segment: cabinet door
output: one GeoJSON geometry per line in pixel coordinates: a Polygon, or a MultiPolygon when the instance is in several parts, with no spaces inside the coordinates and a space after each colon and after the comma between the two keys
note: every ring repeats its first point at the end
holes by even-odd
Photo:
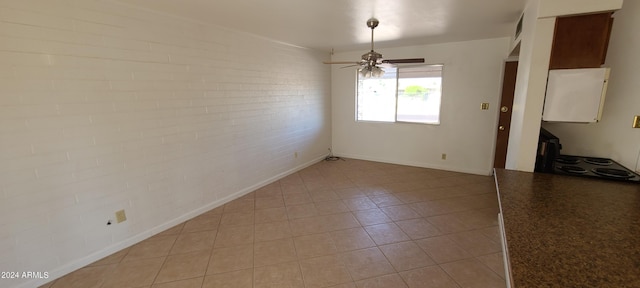
{"type": "Polygon", "coordinates": [[[609,72],[609,68],[590,68],[586,69],[570,69],[550,70],[543,112],[543,120],[545,121],[586,123],[599,121],[600,119],[605,94],[606,84],[609,72]]]}
{"type": "Polygon", "coordinates": [[[591,68],[599,68],[605,61],[611,28],[613,23],[612,12],[604,13],[563,17],[558,17],[556,23],[550,61],[549,69],[591,68]]]}

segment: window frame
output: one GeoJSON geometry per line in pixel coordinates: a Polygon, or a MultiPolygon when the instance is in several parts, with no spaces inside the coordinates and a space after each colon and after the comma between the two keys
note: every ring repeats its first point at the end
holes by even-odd
{"type": "Polygon", "coordinates": [[[394,96],[395,103],[394,112],[394,117],[393,121],[377,120],[362,120],[358,119],[359,107],[359,86],[360,76],[356,69],[356,77],[355,109],[354,114],[356,122],[382,123],[393,124],[397,123],[404,124],[431,125],[437,126],[441,124],[442,104],[444,81],[445,65],[442,63],[434,63],[422,64],[411,65],[403,65],[399,67],[395,67],[396,71],[394,96]],[[429,122],[417,122],[401,120],[398,120],[398,103],[399,91],[398,86],[400,78],[400,70],[403,68],[421,67],[422,66],[440,66],[440,97],[437,110],[438,112],[437,123],[429,122]]]}

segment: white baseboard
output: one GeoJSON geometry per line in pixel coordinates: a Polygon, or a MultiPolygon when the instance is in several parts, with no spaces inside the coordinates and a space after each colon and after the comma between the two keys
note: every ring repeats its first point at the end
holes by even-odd
{"type": "Polygon", "coordinates": [[[149,229],[105,248],[80,259],[75,260],[71,262],[49,271],[49,277],[46,279],[34,279],[30,281],[18,284],[17,288],[27,288],[36,287],[50,282],[65,275],[121,250],[127,248],[144,240],[152,236],[175,226],[222,205],[256,190],[266,185],[276,181],[321,161],[327,156],[323,155],[269,178],[256,184],[245,188],[220,199],[218,199],[199,208],[184,214],[176,218],[149,229]]]}
{"type": "Polygon", "coordinates": [[[457,172],[471,174],[486,176],[491,176],[493,172],[492,167],[486,170],[482,169],[472,169],[461,167],[455,167],[435,165],[428,163],[408,161],[399,161],[394,159],[380,158],[361,155],[355,154],[345,154],[342,153],[334,155],[337,156],[347,158],[363,160],[386,163],[402,165],[417,167],[434,169],[457,172]]]}

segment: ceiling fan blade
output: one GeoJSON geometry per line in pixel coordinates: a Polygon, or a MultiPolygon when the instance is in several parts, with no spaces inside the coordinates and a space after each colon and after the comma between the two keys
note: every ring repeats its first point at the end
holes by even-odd
{"type": "Polygon", "coordinates": [[[351,65],[340,67],[342,69],[351,67],[362,66],[359,64],[354,64],[352,65],[351,65]]]}
{"type": "Polygon", "coordinates": [[[353,61],[325,61],[322,63],[327,64],[352,64],[359,65],[359,62],[353,61]]]}
{"type": "Polygon", "coordinates": [[[426,59],[422,58],[408,58],[406,59],[391,59],[383,60],[382,63],[396,64],[400,64],[419,63],[424,63],[426,59]]]}

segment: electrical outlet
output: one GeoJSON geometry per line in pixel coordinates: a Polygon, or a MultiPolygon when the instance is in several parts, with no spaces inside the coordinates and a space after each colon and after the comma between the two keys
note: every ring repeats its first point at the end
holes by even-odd
{"type": "Polygon", "coordinates": [[[488,110],[489,108],[489,103],[481,103],[481,110],[488,110]]]}
{"type": "Polygon", "coordinates": [[[446,160],[447,156],[447,154],[446,153],[442,153],[441,158],[442,160],[446,160]]]}
{"type": "Polygon", "coordinates": [[[116,211],[115,214],[116,218],[116,222],[119,223],[123,222],[127,220],[124,208],[123,210],[116,211]]]}
{"type": "Polygon", "coordinates": [[[632,127],[635,128],[640,128],[640,115],[636,115],[634,118],[633,124],[632,127]]]}

